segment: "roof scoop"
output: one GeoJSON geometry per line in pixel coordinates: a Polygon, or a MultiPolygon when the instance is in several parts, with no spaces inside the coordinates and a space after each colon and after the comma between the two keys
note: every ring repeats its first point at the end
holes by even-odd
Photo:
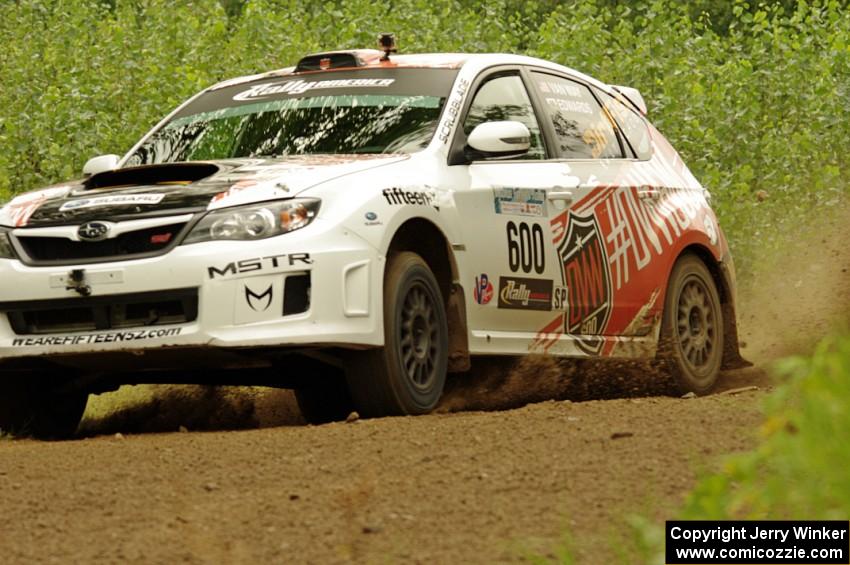
{"type": "Polygon", "coordinates": [[[378,49],[358,49],[333,51],[310,54],[299,60],[295,68],[294,73],[332,70],[343,68],[356,68],[390,61],[390,54],[398,52],[395,34],[391,33],[380,33],[377,39],[378,49]]]}
{"type": "Polygon", "coordinates": [[[83,183],[86,189],[90,190],[132,186],[153,185],[173,185],[190,184],[211,176],[220,171],[220,167],[212,163],[198,162],[188,162],[184,163],[177,163],[153,165],[115,169],[95,174],[87,178],[83,183]]]}

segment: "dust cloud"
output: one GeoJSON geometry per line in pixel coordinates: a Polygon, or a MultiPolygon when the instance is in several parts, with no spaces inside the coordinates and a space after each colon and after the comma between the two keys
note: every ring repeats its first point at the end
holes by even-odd
{"type": "MultiPolygon", "coordinates": [[[[723,373],[717,391],[751,385],[768,388],[773,383],[768,371],[771,362],[784,356],[807,352],[821,338],[837,328],[850,328],[850,249],[845,240],[850,233],[850,208],[846,208],[783,236],[782,252],[760,257],[751,264],[738,263],[738,277],[746,282],[739,290],[739,331],[742,355],[756,364],[754,368],[723,373]]],[[[477,358],[471,372],[450,376],[438,412],[504,410],[551,399],[577,401],[671,394],[671,389],[662,367],[655,361],[630,362],[567,360],[538,355],[517,358],[477,358]]],[[[146,387],[123,387],[120,391],[93,398],[79,433],[86,435],[164,432],[179,430],[221,430],[304,424],[290,391],[252,387],[150,386],[146,387]]]]}
{"type": "Polygon", "coordinates": [[[303,421],[291,391],[258,387],[232,387],[181,385],[139,385],[121,387],[119,391],[90,398],[87,413],[78,431],[79,435],[86,436],[120,433],[145,433],[172,432],[182,430],[229,430],[290,425],[303,425],[303,421]]]}

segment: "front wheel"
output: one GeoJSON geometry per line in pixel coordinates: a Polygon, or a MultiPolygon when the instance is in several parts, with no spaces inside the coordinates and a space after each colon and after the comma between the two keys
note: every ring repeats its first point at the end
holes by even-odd
{"type": "Polygon", "coordinates": [[[428,266],[420,256],[411,252],[402,252],[391,257],[388,263],[384,283],[384,322],[385,344],[383,348],[358,353],[354,355],[347,372],[350,391],[356,406],[362,415],[376,417],[391,415],[410,415],[428,413],[436,407],[444,387],[447,369],[448,333],[447,318],[443,300],[436,279],[428,266]]]}
{"type": "Polygon", "coordinates": [[[702,395],[710,392],[716,383],[721,368],[724,335],[721,305],[715,282],[704,263],[695,255],[685,255],[676,262],[669,280],[662,324],[660,354],[667,363],[679,393],[691,392],[702,395]]]}
{"type": "Polygon", "coordinates": [[[39,439],[66,439],[75,433],[85,410],[89,394],[80,391],[60,393],[40,381],[34,380],[26,382],[7,382],[0,384],[0,430],[16,435],[32,436],[39,439]]]}

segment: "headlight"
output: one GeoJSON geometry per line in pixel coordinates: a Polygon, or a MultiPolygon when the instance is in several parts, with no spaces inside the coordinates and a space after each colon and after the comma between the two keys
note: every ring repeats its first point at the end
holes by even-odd
{"type": "Polygon", "coordinates": [[[0,259],[15,259],[16,255],[10,241],[8,236],[8,232],[0,228],[0,259]]]}
{"type": "Polygon", "coordinates": [[[321,202],[317,199],[293,199],[225,209],[208,213],[190,232],[183,243],[187,244],[217,240],[258,240],[290,232],[307,226],[316,216],[321,202]]]}

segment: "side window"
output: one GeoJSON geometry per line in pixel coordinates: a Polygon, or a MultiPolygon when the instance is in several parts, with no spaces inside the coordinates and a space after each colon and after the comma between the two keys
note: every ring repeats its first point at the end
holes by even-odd
{"type": "Polygon", "coordinates": [[[545,73],[531,72],[544,104],[544,111],[552,123],[557,144],[556,151],[559,157],[570,159],[590,159],[623,158],[623,153],[610,116],[601,108],[588,87],[580,83],[545,73]]]}
{"type": "Polygon", "coordinates": [[[517,75],[498,75],[488,79],[479,88],[474,97],[463,125],[464,134],[468,136],[475,127],[481,123],[489,121],[502,121],[509,120],[521,122],[528,128],[531,134],[531,147],[528,153],[517,159],[546,159],[545,150],[539,126],[531,103],[521,78],[517,75]]]}
{"type": "Polygon", "coordinates": [[[608,94],[596,90],[605,108],[620,127],[621,130],[638,159],[647,160],[652,157],[651,135],[644,118],[631,108],[628,103],[608,94]]]}

